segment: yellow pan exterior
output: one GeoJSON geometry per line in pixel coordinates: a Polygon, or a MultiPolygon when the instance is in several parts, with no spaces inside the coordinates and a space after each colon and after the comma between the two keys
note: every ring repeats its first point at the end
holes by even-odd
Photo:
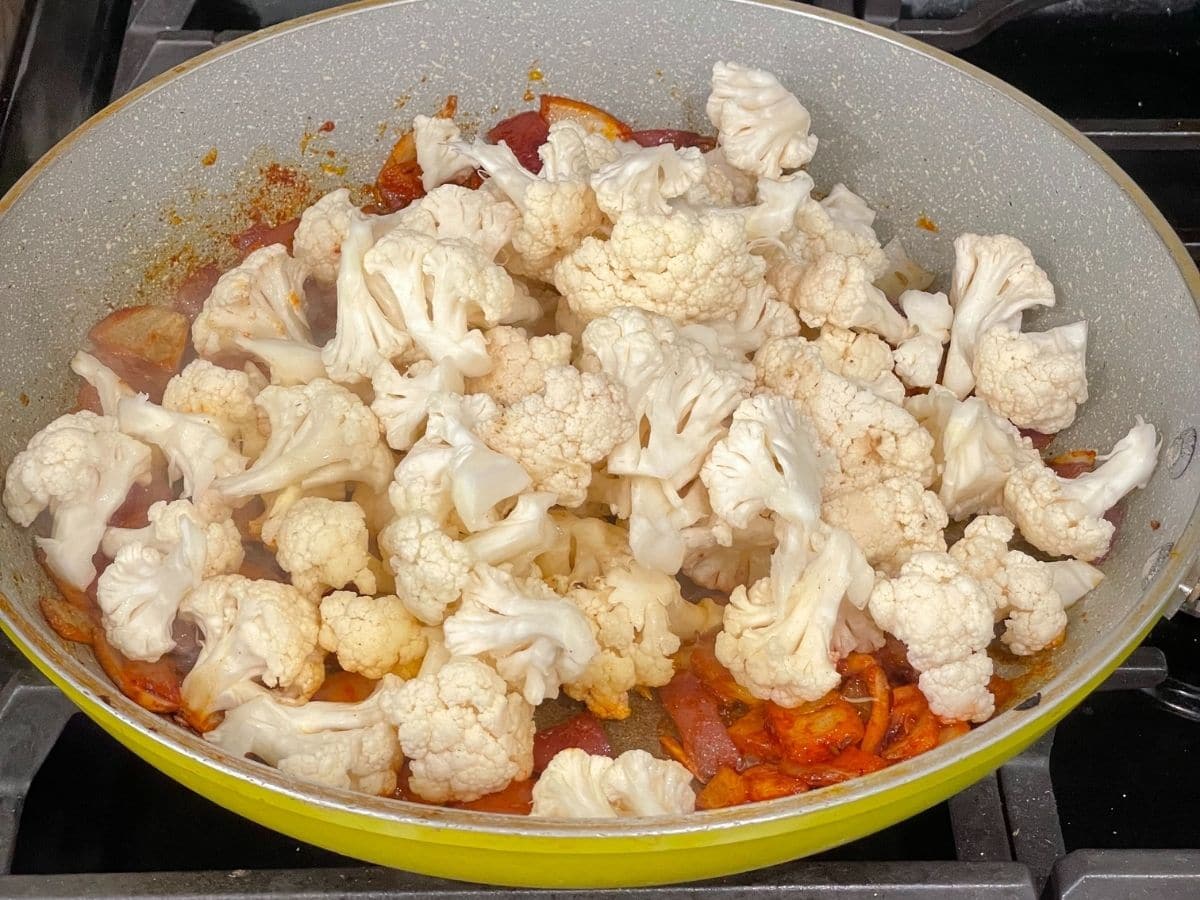
{"type": "Polygon", "coordinates": [[[5,634],[81,709],[113,737],[160,771],[215,803],[273,830],[347,856],[433,876],[514,886],[571,888],[635,886],[696,880],[759,868],[816,853],[867,835],[913,815],[959,792],[1027,747],[1094,689],[1146,634],[1138,634],[1125,653],[1052,710],[982,750],[915,779],[844,804],[779,819],[662,835],[550,837],[510,831],[469,832],[390,821],[285,795],[272,788],[219,770],[129,726],[106,707],[74,689],[5,626],[5,634]]]}

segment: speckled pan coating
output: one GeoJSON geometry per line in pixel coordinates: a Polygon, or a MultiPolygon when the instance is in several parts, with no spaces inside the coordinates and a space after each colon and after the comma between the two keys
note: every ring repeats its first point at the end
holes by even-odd
{"type": "MultiPolygon", "coordinates": [[[[66,362],[90,325],[110,307],[130,301],[152,249],[181,240],[164,222],[164,211],[179,212],[198,239],[201,223],[226,217],[228,193],[247,168],[267,157],[299,162],[328,184],[311,154],[301,158],[297,140],[317,123],[333,119],[337,130],[321,139],[351,165],[347,180],[368,181],[390,142],[379,127],[437,107],[446,93],[458,93],[460,111],[484,123],[523,107],[526,88],[587,98],[636,125],[702,128],[708,70],[715,59],[738,60],[775,71],[808,105],[821,144],[811,171],[822,188],[843,180],[879,210],[881,237],[900,236],[919,261],[942,271],[950,266],[952,236],[964,230],[1012,233],[1027,242],[1058,287],[1059,308],[1031,318],[1033,328],[1088,319],[1092,400],[1062,445],[1109,446],[1141,414],[1158,427],[1175,450],[1145,491],[1134,496],[1104,586],[1073,612],[1069,640],[1026,689],[1042,691],[1038,708],[1010,711],[947,748],[837,790],[684,821],[622,826],[545,825],[361,799],[297,786],[252,763],[224,760],[192,736],[116,697],[87,654],[64,650],[35,611],[43,581],[31,557],[29,535],[3,520],[0,618],[86,698],[104,697],[124,727],[153,731],[191,757],[292,798],[311,799],[330,810],[357,808],[394,823],[419,823],[487,836],[512,831],[548,837],[663,835],[755,822],[796,820],[961,764],[964,759],[1061,716],[1068,696],[1122,656],[1168,603],[1194,561],[1200,466],[1187,464],[1186,435],[1200,420],[1192,363],[1200,344],[1195,270],[1144,197],[1106,159],[1052,116],[998,83],[892,37],[801,9],[748,2],[609,0],[600,4],[554,0],[429,1],[357,6],[230,47],[155,84],[75,134],[0,204],[0,298],[6,354],[0,385],[6,420],[0,451],[4,465],[71,395],[66,362]],[[938,224],[939,235],[915,227],[922,214],[938,224]],[[200,165],[209,147],[219,150],[215,166],[200,165]],[[534,66],[545,74],[540,85],[527,81],[534,66]]],[[[698,861],[698,875],[739,867],[698,861]]],[[[929,804],[949,790],[931,787],[929,804]]]]}

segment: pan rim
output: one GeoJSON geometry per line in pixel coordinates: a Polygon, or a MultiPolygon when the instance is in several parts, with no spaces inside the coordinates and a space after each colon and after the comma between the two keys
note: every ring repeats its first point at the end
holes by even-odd
{"type": "MultiPolygon", "coordinates": [[[[52,680],[65,682],[77,694],[145,739],[214,771],[319,809],[391,824],[483,837],[498,836],[576,840],[586,846],[597,838],[596,852],[606,852],[611,841],[726,831],[765,825],[798,825],[802,818],[829,812],[923,781],[932,793],[937,783],[951,776],[954,765],[979,756],[989,747],[1034,738],[1084,698],[1141,640],[1166,609],[1200,556],[1200,503],[1198,499],[1167,563],[1142,591],[1141,599],[1104,641],[1095,644],[1045,685],[1035,710],[1008,710],[964,737],[915,759],[834,787],[779,800],[664,819],[558,821],[434,807],[314,786],[292,780],[271,768],[228,757],[189,731],[162,728],[163,720],[119,695],[107,700],[113,691],[72,655],[53,654],[3,594],[0,598],[0,627],[52,680]]],[[[1045,122],[1082,151],[1122,189],[1170,253],[1196,308],[1200,311],[1200,274],[1177,235],[1139,186],[1096,145],[1046,107],[996,77],[945,52],[898,33],[835,13],[777,0],[721,0],[726,3],[764,7],[858,32],[930,58],[988,87],[1045,122]]],[[[143,84],[90,117],[51,148],[0,199],[2,217],[46,171],[92,129],[181,76],[258,43],[364,10],[439,0],[361,0],[256,31],[185,62],[143,84]]]]}

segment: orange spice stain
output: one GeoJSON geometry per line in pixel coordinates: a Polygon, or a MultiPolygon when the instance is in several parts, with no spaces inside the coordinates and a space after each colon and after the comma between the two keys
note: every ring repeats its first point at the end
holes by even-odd
{"type": "Polygon", "coordinates": [[[544,74],[541,69],[536,67],[530,69],[528,73],[528,79],[533,82],[541,82],[544,78],[544,74]]]}
{"type": "Polygon", "coordinates": [[[936,223],[926,215],[923,214],[917,218],[916,223],[917,227],[932,233],[938,233],[940,230],[936,223]]]}
{"type": "Polygon", "coordinates": [[[317,129],[319,133],[328,133],[335,130],[335,123],[331,120],[326,120],[317,129]]]}
{"type": "Polygon", "coordinates": [[[339,177],[344,175],[348,169],[348,166],[344,165],[337,165],[330,163],[324,162],[320,164],[321,170],[327,174],[333,175],[339,177]]]}
{"type": "Polygon", "coordinates": [[[531,102],[535,99],[536,95],[531,88],[526,88],[522,98],[525,102],[531,102]]]}
{"type": "Polygon", "coordinates": [[[28,406],[30,402],[29,396],[25,393],[21,393],[18,398],[21,406],[24,407],[28,406]]]}
{"type": "Polygon", "coordinates": [[[218,149],[212,146],[202,158],[201,162],[204,167],[209,167],[215,164],[218,158],[218,149]]]}

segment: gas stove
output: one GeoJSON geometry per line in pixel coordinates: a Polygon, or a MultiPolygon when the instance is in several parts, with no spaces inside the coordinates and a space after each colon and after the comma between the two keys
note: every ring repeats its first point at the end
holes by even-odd
{"type": "MultiPolygon", "coordinates": [[[[820,856],[758,872],[677,888],[580,892],[580,897],[741,898],[770,896],[927,898],[1195,898],[1200,892],[1200,785],[1195,764],[1200,738],[1200,621],[1181,614],[1159,624],[1147,641],[1104,685],[1034,747],[957,797],[894,827],[820,856]]],[[[205,801],[151,769],[84,718],[0,638],[0,897],[205,897],[268,898],[328,894],[359,898],[483,898],[496,890],[370,867],[260,828],[205,801]]],[[[823,0],[816,5],[855,15],[945,48],[1015,85],[1078,125],[1139,182],[1200,259],[1200,0],[823,0]]],[[[328,0],[0,0],[0,64],[7,61],[0,89],[0,189],[5,189],[59,138],[110,100],[189,57],[253,30],[336,5],[328,0]]]]}

